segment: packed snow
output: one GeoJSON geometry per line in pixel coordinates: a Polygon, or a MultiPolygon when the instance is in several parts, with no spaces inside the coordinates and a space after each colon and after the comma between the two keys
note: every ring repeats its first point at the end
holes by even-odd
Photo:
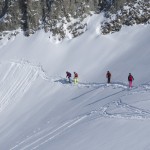
{"type": "Polygon", "coordinates": [[[29,37],[25,37],[21,32],[15,37],[8,39],[4,38],[0,43],[0,120],[0,150],[93,150],[150,150],[150,82],[149,78],[150,74],[149,66],[150,62],[150,25],[137,25],[130,27],[124,26],[121,31],[113,34],[105,35],[101,35],[99,31],[101,23],[103,19],[102,15],[94,15],[87,21],[87,31],[79,37],[70,40],[66,39],[58,44],[49,38],[50,33],[46,33],[39,31],[35,34],[29,37]],[[79,83],[75,85],[72,81],[71,85],[66,78],[66,71],[71,71],[73,81],[73,72],[76,71],[79,75],[79,83]],[[134,76],[133,87],[129,89],[127,77],[130,72],[134,76]],[[112,74],[111,83],[107,85],[106,72],[109,70],[112,74]]]}

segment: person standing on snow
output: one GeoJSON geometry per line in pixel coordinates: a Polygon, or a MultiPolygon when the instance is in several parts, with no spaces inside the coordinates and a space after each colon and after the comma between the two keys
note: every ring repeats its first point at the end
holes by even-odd
{"type": "Polygon", "coordinates": [[[77,84],[78,82],[78,75],[75,71],[74,73],[74,83],[77,84]]]}
{"type": "Polygon", "coordinates": [[[71,82],[71,73],[67,71],[66,72],[66,78],[68,78],[69,82],[70,84],[71,82]]]}
{"type": "Polygon", "coordinates": [[[108,70],[106,74],[107,82],[108,83],[110,83],[111,78],[111,74],[108,70]]]}
{"type": "Polygon", "coordinates": [[[130,74],[132,73],[129,73],[128,78],[129,84],[129,88],[132,88],[132,82],[134,79],[132,75],[130,74]]]}

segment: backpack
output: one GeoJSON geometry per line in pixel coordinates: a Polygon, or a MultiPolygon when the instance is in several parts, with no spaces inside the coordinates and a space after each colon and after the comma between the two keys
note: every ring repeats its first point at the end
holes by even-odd
{"type": "Polygon", "coordinates": [[[132,75],[129,75],[129,81],[132,81],[133,78],[132,75]]]}
{"type": "Polygon", "coordinates": [[[67,77],[71,77],[71,73],[69,72],[67,72],[67,77]]]}
{"type": "Polygon", "coordinates": [[[68,73],[68,77],[71,77],[71,73],[68,73]]]}
{"type": "Polygon", "coordinates": [[[109,71],[107,74],[107,78],[110,78],[111,77],[111,73],[109,71]]]}

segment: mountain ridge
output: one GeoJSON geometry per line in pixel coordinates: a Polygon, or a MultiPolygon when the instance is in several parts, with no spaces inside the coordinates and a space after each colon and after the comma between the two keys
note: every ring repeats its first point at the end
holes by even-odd
{"type": "MultiPolygon", "coordinates": [[[[96,13],[104,13],[105,21],[101,23],[101,27],[100,32],[102,34],[106,34],[116,32],[120,30],[123,25],[131,25],[145,23],[150,23],[150,2],[147,0],[133,0],[135,1],[127,0],[106,0],[108,1],[100,0],[93,0],[95,1],[89,0],[60,0],[62,1],[54,0],[36,0],[32,1],[28,0],[4,0],[0,2],[0,32],[1,30],[0,36],[0,40],[7,35],[7,31],[15,31],[19,29],[23,31],[25,36],[29,36],[42,28],[46,32],[50,33],[50,38],[56,38],[61,41],[62,39],[66,38],[68,32],[71,38],[74,38],[84,33],[87,29],[87,22],[83,21],[88,17],[96,13]]],[[[19,32],[14,32],[16,33],[12,33],[12,36],[16,36],[19,32]]]]}

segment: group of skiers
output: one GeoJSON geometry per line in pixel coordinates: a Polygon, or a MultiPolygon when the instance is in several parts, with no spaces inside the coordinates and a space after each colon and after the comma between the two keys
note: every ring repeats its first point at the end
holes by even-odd
{"type": "MultiPolygon", "coordinates": [[[[129,88],[132,88],[132,83],[134,79],[134,78],[130,72],[128,76],[129,88]]],[[[107,82],[108,83],[110,83],[111,78],[111,74],[108,70],[106,74],[107,82]]]]}
{"type": "MultiPolygon", "coordinates": [[[[67,71],[66,72],[66,78],[68,78],[69,82],[70,84],[71,82],[71,73],[67,71]]],[[[77,84],[78,82],[78,75],[75,71],[74,73],[74,83],[77,84]]]]}
{"type": "MultiPolygon", "coordinates": [[[[132,88],[132,82],[134,79],[134,78],[130,72],[128,76],[129,88],[132,88]]],[[[106,75],[107,81],[107,83],[110,83],[111,79],[111,75],[110,71],[107,71],[106,75]]],[[[67,71],[66,72],[66,78],[68,78],[69,82],[70,84],[71,82],[71,73],[67,71]]],[[[75,71],[74,73],[74,83],[77,84],[78,82],[78,75],[75,71]]]]}

